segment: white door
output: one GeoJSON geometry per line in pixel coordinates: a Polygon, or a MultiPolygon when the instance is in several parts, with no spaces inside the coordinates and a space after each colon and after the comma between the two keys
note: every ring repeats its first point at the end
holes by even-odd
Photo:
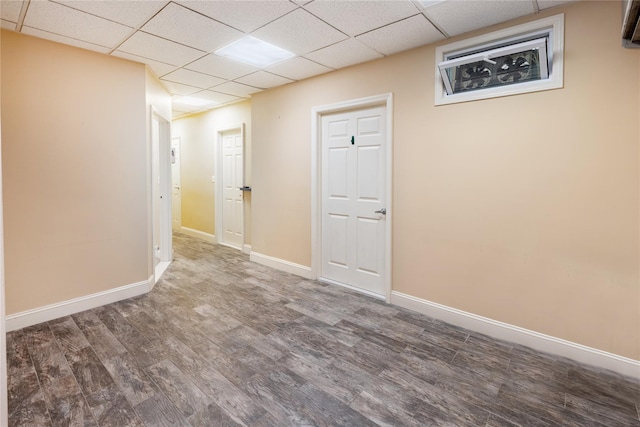
{"type": "Polygon", "coordinates": [[[222,222],[222,243],[236,248],[241,249],[244,242],[243,229],[244,218],[243,217],[243,193],[240,188],[244,186],[243,155],[243,140],[241,132],[237,131],[225,132],[222,136],[222,155],[223,159],[222,164],[223,169],[222,174],[223,201],[222,222]]]}
{"type": "Polygon", "coordinates": [[[322,236],[322,278],[352,286],[377,295],[385,295],[385,264],[386,162],[386,107],[374,107],[355,111],[326,115],[322,117],[322,197],[322,218],[321,222],[322,236]]]}
{"type": "Polygon", "coordinates": [[[172,185],[172,228],[178,231],[181,227],[181,182],[180,159],[180,138],[173,138],[171,142],[171,163],[172,185]]]}

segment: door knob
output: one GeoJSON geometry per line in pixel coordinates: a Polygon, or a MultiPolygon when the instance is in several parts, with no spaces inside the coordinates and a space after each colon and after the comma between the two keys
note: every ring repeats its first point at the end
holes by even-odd
{"type": "Polygon", "coordinates": [[[387,211],[386,213],[386,208],[382,208],[382,209],[376,211],[373,213],[379,213],[385,215],[386,215],[387,211]]]}

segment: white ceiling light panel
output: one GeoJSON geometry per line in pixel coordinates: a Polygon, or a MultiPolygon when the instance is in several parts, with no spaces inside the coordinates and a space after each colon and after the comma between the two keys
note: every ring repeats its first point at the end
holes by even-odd
{"type": "Polygon", "coordinates": [[[264,41],[252,36],[248,35],[216,51],[216,55],[231,59],[260,68],[294,57],[293,53],[272,44],[264,41]]]}

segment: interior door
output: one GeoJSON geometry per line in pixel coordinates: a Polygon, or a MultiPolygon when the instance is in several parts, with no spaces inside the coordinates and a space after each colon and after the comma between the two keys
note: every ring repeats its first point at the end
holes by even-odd
{"type": "Polygon", "coordinates": [[[172,185],[172,228],[178,231],[181,227],[181,181],[180,158],[180,138],[173,138],[171,142],[171,163],[172,185]]]}
{"type": "Polygon", "coordinates": [[[322,269],[321,276],[325,279],[349,285],[377,295],[384,295],[385,262],[386,168],[386,107],[374,107],[322,116],[322,201],[322,269]]]}
{"type": "Polygon", "coordinates": [[[243,229],[244,222],[243,207],[243,193],[240,188],[244,186],[243,153],[243,141],[241,131],[237,131],[225,132],[222,136],[222,140],[223,172],[222,170],[223,187],[222,238],[222,243],[236,248],[241,249],[244,242],[243,229]]]}

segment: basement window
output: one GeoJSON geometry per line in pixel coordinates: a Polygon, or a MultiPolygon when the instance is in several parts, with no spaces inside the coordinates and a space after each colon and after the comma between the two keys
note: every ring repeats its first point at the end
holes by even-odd
{"type": "Polygon", "coordinates": [[[555,16],[439,47],[436,50],[436,77],[435,104],[439,105],[483,99],[559,88],[563,87],[563,29],[564,15],[560,14],[555,16]]]}

